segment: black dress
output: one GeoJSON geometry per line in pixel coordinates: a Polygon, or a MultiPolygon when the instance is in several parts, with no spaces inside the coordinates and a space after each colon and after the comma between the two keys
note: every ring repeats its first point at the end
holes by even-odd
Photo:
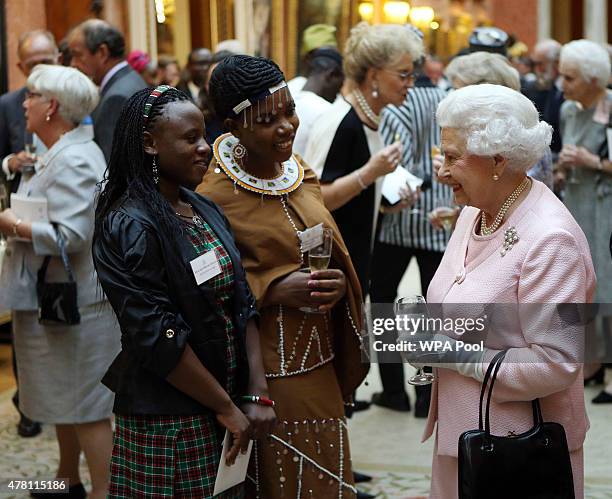
{"type": "MultiPolygon", "coordinates": [[[[374,227],[374,211],[376,203],[376,191],[374,183],[343,206],[333,211],[332,214],[340,230],[347,247],[360,282],[365,297],[369,287],[371,251],[371,244],[374,227]]],[[[341,177],[345,176],[364,166],[370,158],[371,154],[363,124],[352,106],[341,122],[337,129],[326,159],[320,179],[320,183],[330,183],[341,177]]]]}

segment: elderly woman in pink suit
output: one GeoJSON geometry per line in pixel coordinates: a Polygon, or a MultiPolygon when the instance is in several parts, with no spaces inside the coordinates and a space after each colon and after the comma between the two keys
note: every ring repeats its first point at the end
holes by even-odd
{"type": "MultiPolygon", "coordinates": [[[[551,127],[540,120],[534,105],[518,92],[502,86],[484,84],[465,87],[452,93],[440,103],[436,116],[442,128],[442,150],[446,159],[439,173],[452,186],[456,202],[464,206],[442,261],[428,289],[428,303],[525,304],[590,303],[595,289],[595,277],[587,240],[571,214],[545,185],[528,177],[525,172],[543,155],[551,140],[551,127]],[[504,247],[505,235],[513,228],[517,237],[504,247]]],[[[457,498],[458,440],[462,432],[478,427],[478,412],[481,383],[488,364],[499,350],[508,350],[497,378],[491,407],[493,435],[524,432],[533,426],[531,400],[539,397],[544,420],[560,422],[565,428],[573,471],[576,498],[583,497],[583,444],[588,425],[584,404],[582,368],[577,352],[572,350],[562,332],[553,330],[539,313],[506,322],[486,339],[484,352],[470,353],[438,367],[432,391],[432,400],[424,440],[432,435],[437,421],[436,442],[433,459],[431,499],[457,498]]],[[[428,362],[425,355],[419,361],[428,362]]]]}

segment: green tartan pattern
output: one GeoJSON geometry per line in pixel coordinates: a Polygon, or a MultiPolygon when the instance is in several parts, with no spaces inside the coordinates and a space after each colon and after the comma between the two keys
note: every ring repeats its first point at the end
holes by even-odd
{"type": "Polygon", "coordinates": [[[208,284],[214,289],[217,302],[217,312],[223,320],[228,341],[227,358],[227,377],[228,381],[226,389],[231,396],[235,396],[235,372],[237,367],[236,348],[233,322],[232,318],[234,279],[233,265],[230,257],[220,241],[206,221],[202,220],[203,224],[202,228],[191,224],[187,226],[187,235],[198,256],[214,249],[221,268],[221,273],[209,280],[208,284]]]}
{"type": "MultiPolygon", "coordinates": [[[[218,424],[214,415],[203,415],[199,416],[117,415],[111,466],[111,481],[108,498],[211,498],[222,449],[224,430],[218,424]]],[[[228,341],[226,354],[227,376],[226,389],[231,397],[235,397],[235,375],[237,364],[234,326],[232,321],[234,274],[231,258],[208,224],[204,221],[204,227],[186,224],[187,237],[198,255],[214,249],[222,272],[207,282],[215,291],[216,312],[223,321],[228,341]]],[[[244,485],[239,485],[219,495],[215,499],[240,499],[244,497],[244,485]]]]}
{"type": "MultiPolygon", "coordinates": [[[[190,498],[194,497],[211,498],[222,447],[223,430],[216,424],[215,416],[122,416],[118,415],[116,419],[116,428],[111,466],[112,477],[109,498],[165,497],[172,498],[190,498]]],[[[220,499],[239,499],[243,497],[243,486],[240,485],[214,497],[220,499]]]]}

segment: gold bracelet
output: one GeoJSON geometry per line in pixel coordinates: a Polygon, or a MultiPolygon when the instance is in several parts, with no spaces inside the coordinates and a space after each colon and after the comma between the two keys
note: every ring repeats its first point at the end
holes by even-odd
{"type": "Polygon", "coordinates": [[[21,223],[22,223],[22,219],[18,219],[14,224],[12,230],[13,228],[13,233],[15,237],[17,237],[19,236],[18,232],[18,228],[21,223]]]}

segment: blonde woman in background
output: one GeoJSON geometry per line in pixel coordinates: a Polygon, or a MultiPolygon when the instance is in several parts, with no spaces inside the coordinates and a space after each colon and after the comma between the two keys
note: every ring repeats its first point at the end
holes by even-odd
{"type": "MultiPolygon", "coordinates": [[[[366,23],[360,23],[352,29],[344,52],[344,70],[351,92],[343,99],[338,99],[326,114],[313,126],[304,157],[319,177],[324,201],[339,227],[350,254],[362,287],[364,296],[368,294],[373,237],[381,199],[378,179],[391,172],[400,164],[402,149],[399,141],[385,148],[378,132],[381,111],[388,104],[401,105],[414,83],[414,62],[423,55],[422,41],[411,30],[399,25],[383,24],[370,26],[366,23]]],[[[412,193],[403,192],[404,200],[396,205],[395,209],[403,209],[413,202],[412,193]]]]}

